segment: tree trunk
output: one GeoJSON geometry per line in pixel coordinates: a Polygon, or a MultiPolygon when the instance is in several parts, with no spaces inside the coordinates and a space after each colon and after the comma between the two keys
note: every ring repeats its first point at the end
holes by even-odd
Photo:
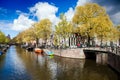
{"type": "Polygon", "coordinates": [[[100,45],[102,49],[103,45],[102,47],[103,42],[102,44],[103,40],[101,36],[101,44],[100,45]]]}
{"type": "Polygon", "coordinates": [[[120,44],[120,37],[119,39],[119,46],[120,44]]]}
{"type": "Polygon", "coordinates": [[[90,47],[90,36],[88,34],[88,40],[87,47],[90,47]]]}
{"type": "Polygon", "coordinates": [[[38,42],[39,44],[38,40],[40,39],[36,38],[36,47],[38,47],[38,42]]]}
{"type": "Polygon", "coordinates": [[[45,39],[45,44],[44,42],[45,49],[47,46],[46,42],[47,44],[47,39],[45,39]]]}
{"type": "Polygon", "coordinates": [[[64,48],[66,48],[66,38],[64,38],[64,48]]]}
{"type": "Polygon", "coordinates": [[[100,47],[103,48],[103,35],[99,36],[101,37],[101,42],[100,40],[101,44],[100,42],[100,47]]]}

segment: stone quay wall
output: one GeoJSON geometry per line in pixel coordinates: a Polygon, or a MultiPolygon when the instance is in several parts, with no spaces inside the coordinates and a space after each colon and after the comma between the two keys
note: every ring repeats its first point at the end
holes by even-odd
{"type": "Polygon", "coordinates": [[[54,52],[54,55],[64,57],[74,58],[85,59],[85,54],[84,56],[83,48],[77,48],[75,49],[48,49],[53,52],[54,52]]]}
{"type": "Polygon", "coordinates": [[[120,74],[120,56],[113,53],[109,53],[108,56],[108,64],[120,74]]]}

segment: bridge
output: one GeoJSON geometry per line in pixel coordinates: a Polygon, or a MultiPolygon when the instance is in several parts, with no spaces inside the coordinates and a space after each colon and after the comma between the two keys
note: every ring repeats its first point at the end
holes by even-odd
{"type": "MultiPolygon", "coordinates": [[[[119,55],[120,57],[120,48],[114,48],[114,50],[111,49],[111,47],[104,48],[96,47],[92,47],[88,48],[84,48],[83,50],[85,54],[91,53],[91,54],[104,53],[112,53],[116,55],[119,55]]],[[[87,59],[87,56],[86,57],[87,59]]],[[[92,57],[92,56],[91,55],[91,57],[92,57]]]]}
{"type": "Polygon", "coordinates": [[[120,48],[116,48],[112,51],[110,47],[108,48],[84,48],[83,51],[85,55],[86,58],[96,59],[96,63],[104,63],[102,64],[106,63],[109,64],[111,68],[112,68],[117,72],[118,72],[119,75],[120,73],[120,48]]]}
{"type": "Polygon", "coordinates": [[[44,52],[46,50],[54,52],[54,56],[55,55],[63,57],[75,58],[84,59],[86,58],[91,59],[89,58],[94,59],[96,60],[96,63],[105,64],[103,63],[108,64],[114,69],[115,69],[115,71],[119,72],[120,75],[120,49],[118,48],[116,48],[112,51],[110,47],[104,48],[95,47],[91,47],[89,48],[74,48],[60,49],[44,49],[44,52]]]}

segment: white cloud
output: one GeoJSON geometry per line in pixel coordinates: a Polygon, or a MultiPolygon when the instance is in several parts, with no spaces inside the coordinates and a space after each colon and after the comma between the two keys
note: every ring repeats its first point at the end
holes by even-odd
{"type": "Polygon", "coordinates": [[[111,12],[114,8],[112,7],[114,6],[103,6],[106,10],[107,13],[111,12]]]}
{"type": "Polygon", "coordinates": [[[14,20],[12,30],[19,31],[20,31],[30,28],[28,27],[32,27],[31,26],[34,22],[34,21],[30,19],[26,16],[22,14],[20,15],[19,15],[18,19],[16,19],[14,20]]]}
{"type": "Polygon", "coordinates": [[[57,11],[58,13],[58,8],[57,7],[46,2],[42,3],[44,2],[39,2],[35,4],[35,6],[30,8],[30,11],[33,15],[34,13],[34,17],[35,15],[38,19],[39,20],[47,18],[50,19],[50,20],[53,24],[54,25],[58,23],[59,22],[59,18],[57,17],[56,16],[57,11]]]}
{"type": "Polygon", "coordinates": [[[16,13],[19,15],[22,15],[20,14],[27,16],[31,15],[30,14],[22,12],[23,11],[17,10],[16,9],[16,13]]]}
{"type": "Polygon", "coordinates": [[[8,21],[2,21],[4,20],[0,21],[0,30],[9,30],[12,25],[12,23],[8,21]]]}
{"type": "Polygon", "coordinates": [[[119,12],[111,16],[111,18],[114,24],[116,25],[120,25],[120,16],[119,18],[120,14],[120,10],[119,12]]]}
{"type": "Polygon", "coordinates": [[[69,9],[65,14],[65,15],[67,19],[67,21],[71,21],[74,15],[74,9],[70,7],[69,9]]]}
{"type": "Polygon", "coordinates": [[[23,12],[19,10],[16,10],[17,15],[18,14],[21,14],[23,12]]]}
{"type": "Polygon", "coordinates": [[[120,16],[119,18],[120,14],[120,11],[116,13],[113,12],[115,8],[114,6],[103,6],[106,10],[106,12],[110,14],[110,16],[109,14],[110,18],[112,21],[114,25],[120,25],[120,16]]]}
{"type": "Polygon", "coordinates": [[[77,6],[82,6],[87,3],[92,1],[90,0],[78,0],[76,7],[77,6]]]}
{"type": "MultiPolygon", "coordinates": [[[[67,21],[71,21],[73,16],[74,16],[75,11],[71,6],[67,12],[65,12],[66,19],[67,17],[67,21]]],[[[82,6],[89,2],[93,2],[90,0],[78,0],[76,6],[77,7],[78,6],[82,6]]]]}

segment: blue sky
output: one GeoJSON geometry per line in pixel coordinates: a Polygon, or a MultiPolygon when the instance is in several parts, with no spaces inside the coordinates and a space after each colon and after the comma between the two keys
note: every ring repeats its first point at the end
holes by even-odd
{"type": "Polygon", "coordinates": [[[54,25],[58,23],[59,21],[59,14],[64,12],[69,22],[71,20],[73,15],[74,15],[74,10],[76,6],[80,5],[84,5],[86,3],[96,3],[104,7],[109,15],[115,26],[120,24],[120,1],[118,0],[0,0],[0,30],[2,30],[6,35],[10,34],[12,36],[10,37],[15,37],[18,33],[28,28],[35,22],[45,18],[49,18],[53,24],[54,25]]]}

